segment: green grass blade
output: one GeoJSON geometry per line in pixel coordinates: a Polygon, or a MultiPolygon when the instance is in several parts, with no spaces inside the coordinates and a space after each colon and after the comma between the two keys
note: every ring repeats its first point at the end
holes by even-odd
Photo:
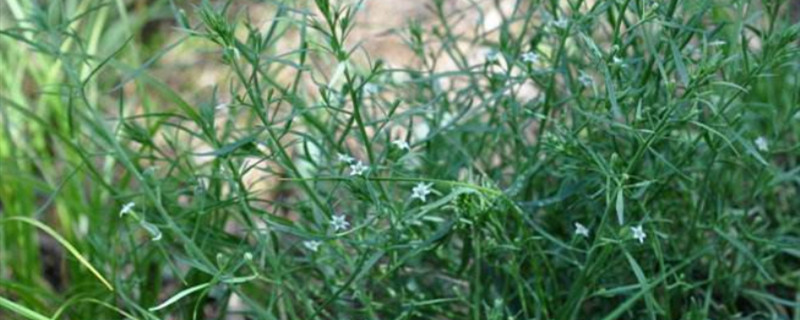
{"type": "Polygon", "coordinates": [[[51,236],[65,248],[98,279],[111,291],[115,291],[113,287],[91,264],[86,258],[82,256],[78,250],[59,234],[54,230],[48,226],[34,219],[27,217],[11,217],[4,220],[7,221],[11,221],[11,220],[23,222],[37,227],[51,236]]]}
{"type": "Polygon", "coordinates": [[[47,317],[14,302],[6,299],[0,296],[0,306],[24,317],[25,318],[35,320],[49,320],[49,317],[47,317]]]}
{"type": "Polygon", "coordinates": [[[204,289],[210,286],[212,284],[209,282],[201,284],[183,290],[171,297],[161,304],[157,306],[147,309],[150,311],[157,311],[167,307],[172,304],[189,295],[193,293],[204,289]]]}
{"type": "Polygon", "coordinates": [[[650,292],[651,290],[664,281],[670,276],[690,264],[696,259],[709,250],[703,250],[690,257],[680,263],[667,272],[662,274],[661,276],[641,287],[641,290],[629,298],[606,316],[602,320],[611,320],[619,318],[622,314],[632,307],[634,303],[650,292]]]}

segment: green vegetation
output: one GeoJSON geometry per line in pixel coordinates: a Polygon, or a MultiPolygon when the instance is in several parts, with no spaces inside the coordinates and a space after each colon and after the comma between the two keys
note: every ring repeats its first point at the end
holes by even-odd
{"type": "Polygon", "coordinates": [[[288,1],[69,0],[41,1],[0,0],[0,319],[787,319],[800,320],[800,26],[797,1],[716,0],[420,1],[426,15],[382,35],[405,43],[409,55],[393,63],[365,48],[359,22],[372,3],[340,0],[288,1]]]}

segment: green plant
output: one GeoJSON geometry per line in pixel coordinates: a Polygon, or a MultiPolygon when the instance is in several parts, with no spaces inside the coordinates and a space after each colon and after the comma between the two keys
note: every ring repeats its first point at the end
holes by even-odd
{"type": "Polygon", "coordinates": [[[393,34],[407,44],[414,59],[399,67],[374,56],[353,37],[365,3],[322,0],[260,3],[152,1],[56,1],[42,4],[5,0],[0,38],[2,77],[0,155],[0,317],[31,319],[127,317],[133,319],[246,317],[256,319],[606,319],[628,318],[705,319],[753,318],[796,319],[800,316],[800,199],[800,79],[799,24],[793,21],[790,1],[530,1],[426,2],[430,21],[411,21],[393,34]],[[213,64],[215,87],[202,87],[193,79],[170,76],[166,60],[213,64]],[[148,25],[171,18],[172,36],[146,38],[148,25]],[[254,21],[251,6],[272,14],[265,24],[254,21]],[[495,16],[500,20],[490,29],[480,22],[495,16]]]}

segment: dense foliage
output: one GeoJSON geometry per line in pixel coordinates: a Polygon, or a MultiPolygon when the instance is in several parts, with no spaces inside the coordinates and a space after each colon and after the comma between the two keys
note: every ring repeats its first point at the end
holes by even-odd
{"type": "Polygon", "coordinates": [[[30,319],[800,319],[800,27],[797,1],[713,0],[419,1],[425,15],[379,35],[363,31],[359,24],[375,2],[333,1],[33,1],[3,0],[0,13],[0,319],[30,319]],[[403,58],[376,55],[365,43],[376,37],[392,37],[406,46],[403,58]]]}

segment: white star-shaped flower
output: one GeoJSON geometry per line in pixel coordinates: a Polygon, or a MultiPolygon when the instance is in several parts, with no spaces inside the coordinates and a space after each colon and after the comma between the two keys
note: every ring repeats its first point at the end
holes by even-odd
{"type": "Polygon", "coordinates": [[[120,217],[121,217],[132,212],[132,210],[135,205],[135,203],[133,202],[129,202],[124,205],[123,206],[120,211],[120,217]]]}
{"type": "Polygon", "coordinates": [[[426,184],[422,182],[420,182],[412,189],[412,193],[411,198],[414,199],[419,199],[423,202],[427,201],[426,200],[426,197],[432,192],[431,188],[433,184],[426,184]]]}
{"type": "Polygon", "coordinates": [[[589,234],[589,229],[585,227],[585,226],[578,222],[576,222],[574,223],[575,229],[575,233],[576,235],[580,235],[588,238],[589,234]]]}
{"type": "Polygon", "coordinates": [[[400,139],[392,141],[392,144],[396,146],[398,148],[402,150],[409,150],[410,148],[410,147],[409,143],[404,140],[398,140],[400,139]]]}
{"type": "Polygon", "coordinates": [[[350,176],[360,176],[364,174],[369,168],[360,161],[358,161],[355,163],[350,165],[350,176]]]}
{"type": "Polygon", "coordinates": [[[521,56],[523,62],[530,63],[534,63],[538,62],[539,56],[538,54],[532,51],[525,53],[521,56]]]}
{"type": "Polygon", "coordinates": [[[347,222],[344,215],[334,215],[330,223],[334,230],[335,231],[345,230],[349,228],[350,224],[351,223],[347,222]]]}
{"type": "Polygon", "coordinates": [[[593,84],[593,78],[589,75],[586,73],[582,71],[580,71],[580,74],[578,80],[583,86],[588,87],[592,86],[593,84]]]}
{"type": "Polygon", "coordinates": [[[453,123],[456,119],[456,118],[453,114],[449,112],[445,112],[442,116],[441,122],[440,123],[440,127],[442,127],[443,128],[448,126],[453,123]]]}
{"type": "Polygon", "coordinates": [[[353,162],[356,159],[348,155],[340,153],[337,154],[337,159],[339,162],[348,163],[348,164],[353,162]]]}
{"type": "Polygon", "coordinates": [[[643,231],[643,227],[640,225],[635,227],[631,227],[632,233],[633,231],[633,238],[637,239],[641,243],[643,243],[645,238],[647,237],[646,233],[643,231]]]}
{"type": "Polygon", "coordinates": [[[498,61],[500,56],[500,54],[499,52],[494,50],[491,50],[485,53],[485,60],[489,63],[494,63],[498,61]]]}
{"type": "Polygon", "coordinates": [[[612,59],[613,64],[620,67],[626,67],[626,65],[622,59],[616,56],[613,56],[612,59]]]}
{"type": "Polygon", "coordinates": [[[363,88],[363,92],[368,95],[370,95],[378,93],[380,91],[380,87],[377,85],[370,83],[366,83],[368,84],[364,84],[363,88]]]}
{"type": "Polygon", "coordinates": [[[308,250],[315,252],[317,252],[319,247],[322,243],[320,241],[316,241],[310,240],[312,241],[304,241],[303,244],[308,250]]]}
{"type": "Polygon", "coordinates": [[[761,136],[754,140],[754,142],[758,150],[763,152],[767,152],[769,149],[768,141],[765,137],[761,136]]]}
{"type": "Polygon", "coordinates": [[[563,17],[559,17],[559,19],[551,21],[551,25],[559,29],[566,29],[569,23],[569,21],[562,16],[563,17]]]}

